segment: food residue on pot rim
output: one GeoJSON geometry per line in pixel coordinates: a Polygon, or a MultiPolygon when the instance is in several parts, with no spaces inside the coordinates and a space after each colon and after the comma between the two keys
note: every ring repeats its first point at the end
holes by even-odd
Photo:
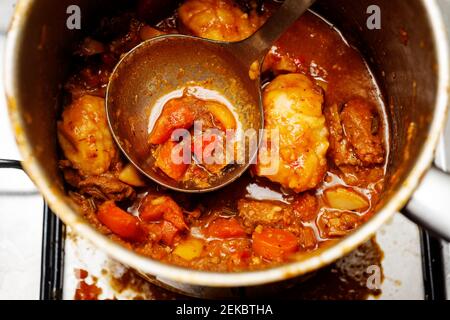
{"type": "MultiPolygon", "coordinates": [[[[278,299],[303,300],[363,300],[371,296],[378,297],[381,293],[381,289],[368,289],[369,277],[373,275],[369,268],[375,266],[380,268],[380,282],[384,279],[381,263],[383,257],[383,253],[374,238],[361,246],[356,250],[333,264],[318,271],[305,281],[299,282],[291,281],[284,289],[280,289],[282,293],[278,299]]],[[[175,293],[159,287],[145,280],[135,271],[131,269],[125,268],[120,272],[103,269],[100,276],[108,279],[107,283],[114,292],[113,296],[105,297],[100,296],[104,293],[96,276],[88,275],[88,271],[81,269],[73,269],[79,282],[74,296],[75,300],[117,299],[125,293],[130,293],[131,299],[138,300],[184,300],[193,298],[175,293]]],[[[253,298],[257,297],[252,295],[240,298],[253,298]]],[[[113,262],[112,266],[117,265],[113,262]]]]}

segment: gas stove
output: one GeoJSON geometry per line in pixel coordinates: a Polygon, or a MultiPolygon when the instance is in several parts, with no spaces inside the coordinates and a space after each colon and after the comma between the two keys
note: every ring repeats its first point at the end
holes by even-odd
{"type": "MultiPolygon", "coordinates": [[[[180,298],[178,296],[157,288],[141,280],[119,263],[110,259],[102,252],[64,226],[45,204],[37,190],[24,173],[16,169],[5,169],[0,171],[0,210],[2,217],[0,228],[0,299],[74,299],[80,284],[81,273],[86,272],[88,276],[87,283],[94,283],[102,291],[100,298],[112,298],[125,299],[138,298],[159,299],[180,298]],[[117,280],[127,278],[127,283],[117,280]]],[[[450,296],[450,246],[434,237],[411,222],[403,214],[399,213],[377,233],[376,240],[384,255],[382,262],[384,280],[381,285],[381,294],[375,299],[395,299],[440,300],[450,296]]],[[[0,138],[1,144],[0,159],[20,159],[9,125],[5,100],[0,94],[0,138]]],[[[0,62],[4,60],[2,55],[7,25],[15,0],[3,0],[0,4],[0,62]]],[[[450,172],[450,123],[436,156],[436,165],[450,172]]],[[[442,7],[448,13],[447,17],[450,27],[450,0],[440,0],[442,7]]],[[[0,167],[8,166],[12,163],[0,163],[0,167]]],[[[0,76],[0,90],[3,91],[2,80],[0,76]]]]}

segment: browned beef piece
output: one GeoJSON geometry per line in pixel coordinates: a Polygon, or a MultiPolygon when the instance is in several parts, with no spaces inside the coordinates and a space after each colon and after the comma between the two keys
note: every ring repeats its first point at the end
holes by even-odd
{"type": "Polygon", "coordinates": [[[377,111],[374,107],[365,100],[361,99],[353,99],[345,105],[340,115],[345,134],[350,144],[352,145],[357,157],[366,165],[383,164],[385,154],[382,135],[381,120],[377,111]]]}
{"type": "Polygon", "coordinates": [[[268,201],[259,201],[247,199],[242,199],[238,201],[238,212],[243,221],[244,226],[252,231],[252,229],[259,225],[283,229],[291,232],[299,237],[300,241],[305,248],[310,248],[316,246],[316,238],[313,231],[303,224],[316,219],[318,212],[318,202],[316,197],[309,193],[304,193],[297,196],[292,204],[267,202],[268,201]]]}
{"type": "Polygon", "coordinates": [[[356,228],[359,224],[360,220],[357,214],[347,212],[327,211],[321,215],[318,223],[320,230],[323,232],[322,237],[326,238],[341,237],[345,235],[356,228]]]}
{"type": "Polygon", "coordinates": [[[305,250],[312,250],[316,248],[317,248],[318,242],[316,235],[313,229],[309,227],[305,227],[303,228],[302,228],[300,233],[297,234],[300,246],[305,250]]]}
{"type": "Polygon", "coordinates": [[[135,198],[135,192],[133,188],[119,180],[114,174],[110,172],[97,176],[92,176],[82,177],[78,172],[70,166],[70,161],[66,160],[60,161],[60,166],[63,172],[65,181],[74,188],[76,188],[79,194],[92,197],[94,199],[103,201],[108,200],[121,201],[135,198]]]}
{"type": "Polygon", "coordinates": [[[91,176],[84,179],[78,184],[78,186],[80,193],[89,195],[97,199],[120,201],[131,199],[135,198],[135,192],[132,187],[122,182],[111,174],[106,173],[99,176],[91,176]]]}
{"type": "Polygon", "coordinates": [[[346,137],[342,128],[338,105],[336,104],[324,109],[324,113],[330,133],[329,138],[330,145],[329,150],[329,155],[337,166],[348,165],[352,165],[356,166],[361,164],[361,162],[356,156],[354,152],[352,147],[346,137]]]}
{"type": "Polygon", "coordinates": [[[119,56],[129,51],[142,42],[139,32],[143,25],[142,23],[135,19],[131,19],[128,31],[123,35],[115,39],[109,46],[109,50],[117,56],[119,56]]]}
{"type": "Polygon", "coordinates": [[[355,98],[346,103],[341,110],[337,104],[328,107],[324,112],[330,132],[330,149],[329,154],[338,167],[345,165],[358,166],[369,166],[382,164],[384,161],[385,153],[383,141],[383,134],[380,116],[374,106],[362,98],[355,98]]]}
{"type": "Polygon", "coordinates": [[[308,222],[313,221],[316,219],[319,209],[319,205],[317,197],[311,193],[306,192],[297,196],[295,200],[292,205],[294,212],[295,216],[299,218],[303,222],[308,222]]]}
{"type": "Polygon", "coordinates": [[[239,216],[243,218],[244,225],[248,227],[255,227],[258,225],[268,225],[273,226],[277,225],[282,224],[284,220],[290,218],[291,214],[291,210],[283,205],[275,205],[272,203],[245,199],[241,199],[238,203],[239,216]]]}

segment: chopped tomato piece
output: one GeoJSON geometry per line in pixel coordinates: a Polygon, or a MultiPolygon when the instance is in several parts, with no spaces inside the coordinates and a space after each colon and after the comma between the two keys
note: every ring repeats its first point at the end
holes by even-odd
{"type": "Polygon", "coordinates": [[[295,253],[298,249],[298,242],[296,236],[290,232],[278,229],[270,228],[264,228],[261,232],[255,231],[253,234],[253,251],[258,255],[264,258],[271,260],[281,260],[291,254],[295,253]]]}
{"type": "Polygon", "coordinates": [[[243,228],[235,218],[225,219],[227,218],[218,218],[211,222],[208,226],[206,230],[206,234],[210,237],[221,238],[225,239],[228,238],[235,238],[242,237],[246,235],[245,231],[243,228]]]}
{"type": "Polygon", "coordinates": [[[139,219],[117,207],[113,201],[107,201],[100,206],[97,213],[97,216],[100,222],[110,229],[113,233],[126,240],[134,241],[139,242],[144,241],[146,237],[146,233],[140,223],[139,219]]]}
{"type": "Polygon", "coordinates": [[[167,209],[166,202],[170,198],[166,196],[154,197],[150,196],[146,196],[142,201],[139,208],[139,212],[140,218],[144,221],[157,221],[163,218],[164,213],[167,209]]]}
{"type": "MultiPolygon", "coordinates": [[[[160,148],[155,163],[156,167],[160,169],[168,176],[173,179],[178,181],[182,179],[189,165],[190,164],[180,163],[179,164],[174,162],[172,156],[173,150],[178,143],[171,141],[166,141],[160,148]]],[[[180,147],[180,152],[179,156],[181,157],[182,150],[180,147]]]]}
{"type": "Polygon", "coordinates": [[[145,221],[156,221],[162,219],[172,223],[176,228],[180,230],[187,229],[187,226],[184,220],[183,211],[181,207],[171,198],[168,196],[161,196],[156,198],[152,197],[146,197],[143,201],[142,205],[139,209],[141,219],[145,221]]]}
{"type": "Polygon", "coordinates": [[[170,209],[167,210],[164,214],[163,218],[167,221],[172,223],[177,229],[181,230],[188,229],[188,228],[184,220],[183,212],[179,206],[172,200],[171,202],[174,204],[170,204],[170,209]]]}
{"type": "Polygon", "coordinates": [[[160,116],[156,122],[149,139],[150,144],[161,144],[167,141],[170,137],[173,131],[177,129],[187,129],[191,127],[195,119],[195,114],[191,107],[180,99],[172,99],[165,105],[160,116]]]}
{"type": "Polygon", "coordinates": [[[168,245],[172,245],[174,242],[175,238],[179,232],[179,228],[178,230],[172,223],[167,221],[163,221],[161,224],[161,241],[164,243],[168,245]]]}

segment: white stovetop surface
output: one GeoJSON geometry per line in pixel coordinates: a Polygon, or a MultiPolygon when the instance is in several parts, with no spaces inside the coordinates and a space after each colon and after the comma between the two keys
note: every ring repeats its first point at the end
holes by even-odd
{"type": "MultiPolygon", "coordinates": [[[[1,219],[0,228],[0,299],[37,299],[39,295],[40,267],[41,259],[42,219],[42,199],[34,186],[25,174],[16,170],[0,170],[0,215],[1,219]]],[[[20,159],[10,128],[3,91],[3,49],[5,41],[4,35],[8,25],[9,18],[13,10],[14,0],[0,0],[0,112],[0,158],[13,159],[20,159]]]]}
{"type": "MultiPolygon", "coordinates": [[[[39,299],[42,227],[42,200],[34,186],[24,173],[12,170],[1,170],[0,175],[0,215],[2,219],[0,225],[0,299],[39,299]]],[[[423,290],[419,235],[418,227],[399,214],[378,233],[377,239],[385,254],[383,265],[385,276],[382,299],[423,299],[423,290]]],[[[106,263],[107,257],[84,241],[78,240],[78,245],[70,241],[67,242],[67,250],[64,299],[72,299],[76,283],[74,276],[73,268],[80,267],[90,270],[94,274],[102,269],[102,264],[106,263]],[[89,264],[89,260],[97,262],[89,264]]],[[[0,158],[13,159],[20,159],[9,124],[4,96],[0,93],[0,158]]],[[[4,36],[15,0],[0,0],[0,76],[2,71],[4,36]]],[[[450,9],[450,0],[440,0],[441,4],[450,9]]],[[[2,76],[0,78],[0,91],[3,92],[2,76]]]]}

